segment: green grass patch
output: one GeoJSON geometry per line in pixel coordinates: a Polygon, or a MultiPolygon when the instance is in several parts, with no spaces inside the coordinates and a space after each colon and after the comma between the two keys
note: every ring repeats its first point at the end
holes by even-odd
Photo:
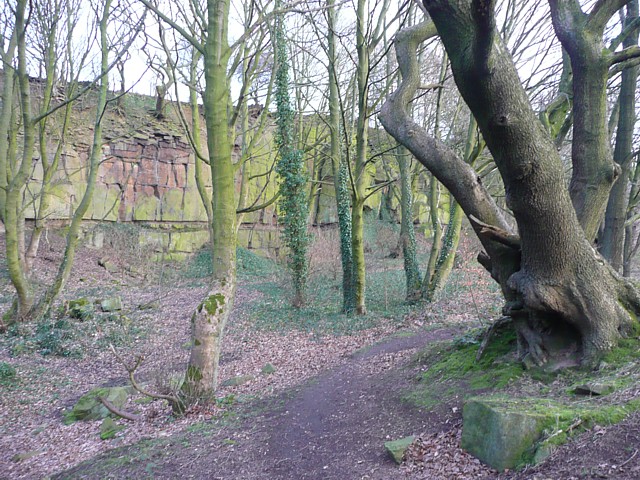
{"type": "Polygon", "coordinates": [[[604,355],[603,360],[605,363],[613,366],[618,366],[640,359],[640,341],[635,337],[630,338],[624,338],[620,340],[616,348],[604,355]]]}
{"type": "Polygon", "coordinates": [[[17,372],[14,366],[7,362],[0,362],[0,385],[5,386],[11,386],[17,383],[18,379],[17,372]]]}
{"type": "MultiPolygon", "coordinates": [[[[237,273],[240,278],[245,279],[268,277],[277,274],[281,272],[281,268],[272,260],[258,255],[245,248],[238,247],[236,251],[237,259],[237,273]]],[[[200,280],[210,278],[213,272],[212,268],[211,251],[208,246],[199,250],[186,264],[181,274],[183,278],[190,280],[200,280]]]]}
{"type": "Polygon", "coordinates": [[[288,273],[284,272],[282,280],[264,281],[251,286],[262,295],[252,303],[248,314],[255,327],[262,330],[285,332],[295,330],[313,332],[319,335],[329,334],[340,335],[350,334],[377,326],[384,322],[399,322],[412,307],[404,302],[404,272],[400,270],[375,272],[368,275],[367,296],[367,315],[359,315],[347,316],[342,313],[342,295],[340,282],[327,275],[315,275],[309,282],[307,293],[307,302],[302,308],[296,308],[291,305],[291,293],[286,283],[288,273]]]}

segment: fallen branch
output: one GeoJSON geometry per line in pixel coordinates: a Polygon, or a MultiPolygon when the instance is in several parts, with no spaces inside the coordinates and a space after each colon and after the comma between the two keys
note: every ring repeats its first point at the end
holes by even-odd
{"type": "Polygon", "coordinates": [[[127,420],[134,421],[139,421],[143,419],[141,416],[121,410],[114,405],[106,399],[102,397],[97,397],[100,402],[112,413],[117,416],[127,420]]]}
{"type": "Polygon", "coordinates": [[[184,411],[184,403],[178,395],[167,395],[148,391],[139,385],[135,378],[135,372],[139,367],[145,358],[141,355],[136,356],[136,363],[131,367],[116,351],[113,345],[109,345],[112,352],[118,361],[124,366],[128,373],[129,379],[132,386],[135,390],[144,395],[156,399],[164,400],[168,401],[174,411],[184,411]]]}

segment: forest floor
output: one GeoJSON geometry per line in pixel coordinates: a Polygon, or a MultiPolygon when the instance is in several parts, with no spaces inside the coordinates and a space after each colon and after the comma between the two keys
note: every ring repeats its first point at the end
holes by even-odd
{"type": "MultiPolygon", "coordinates": [[[[415,401],[415,392],[425,388],[420,376],[430,366],[415,360],[426,347],[437,347],[487,324],[499,312],[500,298],[483,271],[472,262],[475,246],[466,241],[450,286],[438,302],[419,308],[403,305],[402,259],[388,259],[385,245],[372,243],[370,258],[370,315],[355,320],[339,315],[340,296],[334,239],[328,238],[313,251],[309,307],[300,311],[288,308],[286,272],[244,251],[240,258],[240,278],[235,310],[227,328],[221,362],[221,382],[245,376],[246,384],[221,386],[215,406],[192,408],[183,418],[173,418],[166,403],[132,396],[124,408],[143,417],[138,422],[116,421],[124,428],[112,439],[100,440],[100,421],[65,424],[63,413],[93,387],[127,385],[126,371],[107,347],[113,344],[122,358],[145,357],[137,375],[149,389],[163,390],[175,383],[189,358],[189,316],[206,293],[207,259],[203,254],[183,264],[148,262],[151,252],[139,249],[131,231],[117,232],[103,249],[81,248],[63,300],[86,298],[93,301],[120,296],[124,310],[114,313],[95,313],[83,319],[69,319],[63,302],[47,324],[14,328],[0,338],[0,478],[60,478],[373,479],[415,478],[440,479],[513,478],[640,478],[640,415],[634,414],[618,425],[591,428],[556,450],[545,463],[523,472],[496,473],[460,449],[461,415],[466,382],[454,380],[437,402],[415,401]],[[398,467],[384,450],[384,442],[410,435],[420,437],[407,462],[398,467]],[[275,368],[272,374],[261,373],[267,363],[275,368]]],[[[35,278],[44,285],[52,276],[62,251],[62,238],[50,233],[35,268],[35,278]]],[[[9,307],[11,296],[4,260],[0,258],[0,314],[9,307]]]]}

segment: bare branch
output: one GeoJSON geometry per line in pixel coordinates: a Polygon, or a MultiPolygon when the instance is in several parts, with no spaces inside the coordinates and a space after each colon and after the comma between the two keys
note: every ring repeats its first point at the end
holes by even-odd
{"type": "Polygon", "coordinates": [[[156,399],[167,400],[173,408],[174,405],[183,405],[182,399],[175,395],[167,395],[150,392],[140,386],[135,378],[135,373],[145,358],[141,356],[136,356],[135,364],[131,366],[117,353],[113,345],[108,346],[115,357],[124,367],[127,370],[130,382],[133,388],[140,393],[146,396],[156,399]]]}
{"type": "Polygon", "coordinates": [[[519,250],[521,246],[520,239],[518,235],[509,232],[502,229],[488,224],[481,221],[472,215],[469,215],[469,220],[481,228],[477,229],[479,235],[483,235],[504,245],[514,249],[519,250]]]}
{"type": "Polygon", "coordinates": [[[149,9],[155,13],[160,19],[169,25],[179,33],[192,45],[201,53],[204,55],[204,45],[196,38],[179,25],[173,20],[166,15],[157,7],[147,0],[138,0],[142,3],[149,9]]]}
{"type": "Polygon", "coordinates": [[[640,48],[638,45],[626,48],[619,52],[614,53],[609,60],[609,64],[612,65],[636,58],[640,57],[640,48]]]}

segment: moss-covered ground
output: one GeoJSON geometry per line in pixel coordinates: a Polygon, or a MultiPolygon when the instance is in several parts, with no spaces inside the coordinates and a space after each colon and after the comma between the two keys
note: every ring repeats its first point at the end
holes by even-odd
{"type": "Polygon", "coordinates": [[[550,373],[542,369],[525,370],[515,357],[515,334],[511,331],[505,330],[494,336],[480,360],[476,359],[483,331],[471,331],[453,340],[431,345],[416,356],[414,362],[421,370],[414,388],[404,395],[405,400],[417,406],[430,409],[442,404],[451,404],[480,395],[502,404],[508,409],[535,414],[543,413],[551,419],[542,437],[530,451],[531,455],[523,459],[523,465],[544,459],[555,447],[564,443],[572,436],[598,425],[603,426],[616,424],[640,409],[640,401],[636,394],[636,387],[640,380],[640,342],[638,338],[623,339],[618,347],[604,356],[597,371],[575,368],[550,373]]]}

